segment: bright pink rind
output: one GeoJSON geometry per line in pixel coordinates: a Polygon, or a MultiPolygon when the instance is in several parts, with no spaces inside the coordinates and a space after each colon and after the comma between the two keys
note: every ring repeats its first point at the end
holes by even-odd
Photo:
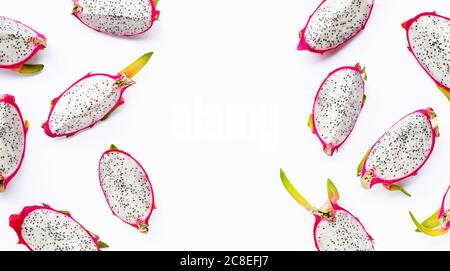
{"type": "Polygon", "coordinates": [[[117,91],[121,92],[116,104],[112,108],[103,118],[79,130],[68,134],[56,134],[50,129],[49,122],[51,118],[52,114],[58,103],[58,102],[62,96],[76,85],[82,81],[95,76],[105,76],[110,78],[114,80],[118,80],[122,75],[117,75],[115,76],[101,73],[93,74],[90,73],[85,76],[74,83],[59,96],[52,100],[53,105],[51,109],[46,122],[42,126],[45,132],[48,136],[53,138],[60,137],[70,137],[83,131],[93,127],[101,121],[105,117],[107,116],[124,103],[123,94],[129,86],[127,86],[117,91]]]}
{"type": "Polygon", "coordinates": [[[391,128],[395,126],[404,119],[411,115],[416,113],[420,113],[427,117],[430,126],[432,131],[432,144],[429,152],[426,158],[422,164],[414,171],[410,174],[401,178],[393,180],[385,180],[375,175],[371,182],[370,187],[371,188],[376,184],[391,185],[397,183],[406,179],[413,176],[416,176],[421,169],[426,163],[431,155],[434,149],[436,138],[436,132],[431,122],[431,117],[426,109],[422,109],[413,112],[407,115],[402,118],[388,129],[376,142],[370,149],[367,157],[363,165],[361,176],[364,176],[368,170],[366,167],[366,165],[368,158],[372,152],[373,149],[381,139],[391,128]]]}
{"type": "Polygon", "coordinates": [[[12,106],[16,111],[17,112],[20,119],[24,135],[24,146],[22,154],[21,159],[16,169],[13,173],[8,176],[4,176],[3,175],[4,179],[3,189],[6,190],[7,186],[16,175],[20,169],[22,165],[25,155],[26,148],[28,127],[26,127],[20,110],[18,106],[15,101],[15,97],[11,95],[6,94],[1,97],[0,98],[0,103],[6,103],[12,106]]]}
{"type": "MultiPolygon", "coordinates": [[[[447,197],[450,190],[450,186],[449,186],[442,200],[440,211],[438,217],[438,219],[442,218],[443,214],[448,210],[445,210],[445,202],[447,197]]],[[[449,227],[450,227],[450,222],[449,222],[444,226],[449,227]]]]}
{"type": "Polygon", "coordinates": [[[32,249],[25,241],[21,232],[23,223],[25,218],[32,212],[36,210],[41,210],[41,209],[53,211],[61,214],[69,218],[82,227],[91,238],[96,246],[98,251],[100,251],[99,244],[98,246],[99,236],[94,236],[91,232],[87,230],[68,213],[64,213],[60,211],[54,209],[49,206],[30,206],[24,207],[22,211],[18,214],[14,214],[10,216],[9,220],[9,224],[11,228],[15,231],[19,239],[18,244],[25,245],[31,252],[32,249]]]}
{"type": "MultiPolygon", "coordinates": [[[[318,138],[322,144],[324,151],[330,143],[325,142],[320,136],[317,132],[317,128],[314,119],[315,121],[315,114],[314,114],[317,101],[319,95],[323,87],[330,77],[339,71],[348,69],[357,72],[361,77],[363,84],[363,89],[361,105],[359,112],[359,114],[360,114],[364,106],[365,85],[365,81],[363,78],[362,74],[362,70],[360,64],[356,64],[355,66],[346,66],[338,68],[330,73],[325,79],[322,83],[317,92],[314,102],[312,112],[312,125],[314,133],[318,138]]],[[[351,134],[353,130],[356,125],[356,121],[350,132],[343,141],[339,144],[335,146],[333,144],[331,151],[331,156],[346,142],[348,138],[351,134]]]]}
{"type": "Polygon", "coordinates": [[[328,52],[333,51],[338,49],[358,35],[360,32],[364,30],[368,22],[370,17],[373,10],[375,0],[374,2],[373,0],[372,6],[364,23],[361,28],[357,31],[345,41],[332,48],[324,50],[318,50],[313,48],[307,43],[305,38],[305,34],[308,29],[308,27],[312,18],[319,9],[327,0],[322,0],[324,1],[320,4],[309,18],[305,26],[299,33],[300,33],[300,41],[297,50],[302,51],[302,50],[306,50],[311,52],[320,54],[324,54],[328,52]]]}
{"type": "MultiPolygon", "coordinates": [[[[31,53],[30,55],[29,55],[21,61],[20,62],[9,65],[0,65],[0,68],[15,70],[19,69],[25,64],[33,58],[40,50],[45,49],[45,46],[41,45],[36,45],[34,49],[31,53]]],[[[8,20],[13,21],[26,27],[33,31],[37,36],[38,37],[44,40],[46,40],[46,39],[45,35],[41,34],[32,28],[26,25],[19,21],[15,20],[2,16],[0,16],[2,18],[4,18],[8,20]]]]}
{"type": "Polygon", "coordinates": [[[153,212],[156,208],[154,195],[154,191],[149,177],[146,171],[142,165],[130,154],[124,151],[115,149],[113,150],[109,150],[105,151],[102,155],[99,161],[98,169],[99,183],[106,201],[113,215],[117,217],[125,223],[136,228],[137,229],[139,229],[137,222],[133,224],[126,221],[116,214],[112,208],[107,196],[101,184],[101,174],[100,170],[101,166],[101,162],[104,156],[110,153],[111,153],[115,152],[120,153],[128,157],[134,161],[142,170],[150,187],[152,200],[152,204],[150,207],[150,211],[148,215],[145,219],[144,221],[147,226],[149,223],[150,218],[153,212]]]}
{"type": "Polygon", "coordinates": [[[419,60],[417,56],[414,52],[412,48],[410,38],[409,31],[413,24],[418,21],[421,17],[428,16],[432,16],[441,18],[450,21],[450,18],[443,16],[439,15],[435,12],[424,12],[407,21],[403,23],[402,22],[402,27],[406,30],[406,34],[408,43],[408,49],[413,55],[416,60],[422,68],[427,74],[435,83],[440,89],[444,90],[449,93],[450,96],[450,88],[449,86],[445,86],[441,83],[435,78],[433,76],[419,60]]]}
{"type": "MultiPolygon", "coordinates": [[[[79,14],[71,14],[74,16],[83,24],[89,28],[97,32],[106,34],[111,36],[124,37],[131,37],[139,35],[144,33],[150,30],[153,26],[154,22],[158,20],[160,15],[160,11],[156,9],[156,4],[154,0],[149,0],[152,10],[152,15],[150,19],[150,23],[148,28],[138,33],[125,35],[115,35],[108,33],[102,31],[98,29],[96,29],[85,23],[78,15],[79,14]]],[[[78,4],[79,0],[72,0],[74,4],[78,4]]]]}

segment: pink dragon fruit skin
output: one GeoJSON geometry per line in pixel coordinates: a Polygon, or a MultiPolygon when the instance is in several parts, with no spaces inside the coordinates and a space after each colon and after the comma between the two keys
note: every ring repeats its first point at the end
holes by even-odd
{"type": "Polygon", "coordinates": [[[160,15],[160,11],[156,9],[159,0],[130,0],[126,1],[120,0],[107,1],[103,0],[99,1],[85,0],[73,0],[74,6],[72,13],[78,20],[86,26],[98,32],[120,37],[130,37],[142,34],[146,32],[152,28],[154,22],[158,20],[160,15]],[[135,26],[132,19],[141,19],[138,24],[143,22],[145,16],[148,16],[147,20],[144,25],[135,26]],[[149,14],[143,14],[143,3],[147,3],[149,14]],[[120,17],[128,18],[128,20],[120,23],[120,17]],[[108,22],[101,22],[106,18],[113,18],[108,22]],[[88,7],[92,14],[85,14],[88,7]],[[105,16],[104,12],[111,12],[105,16]],[[123,13],[119,17],[119,13],[123,13]]]}
{"type": "Polygon", "coordinates": [[[41,64],[27,64],[39,51],[46,48],[47,44],[47,40],[45,36],[36,31],[32,28],[18,21],[6,17],[0,16],[0,33],[5,33],[1,39],[8,46],[4,48],[5,45],[0,45],[0,68],[13,70],[25,74],[32,74],[41,71],[45,66],[41,64]],[[18,49],[12,52],[11,48],[18,49]],[[12,38],[10,33],[15,33],[12,38]]]}
{"type": "Polygon", "coordinates": [[[315,53],[323,54],[337,49],[342,46],[362,31],[365,27],[369,19],[373,9],[374,4],[374,0],[324,0],[309,18],[305,27],[299,32],[300,41],[297,48],[299,51],[306,50],[315,53]],[[344,36],[331,37],[327,36],[332,34],[345,32],[344,36]],[[313,31],[315,30],[318,32],[328,34],[323,38],[313,31]],[[350,29],[339,30],[344,26],[350,29]],[[338,10],[334,13],[329,9],[335,9],[338,10]],[[351,21],[348,18],[349,16],[354,16],[351,21]],[[324,45],[325,41],[329,44],[324,45]],[[343,9],[341,5],[345,5],[343,9]],[[358,16],[363,17],[358,19],[358,16]],[[343,20],[338,19],[343,18],[343,20]]]}
{"type": "Polygon", "coordinates": [[[440,208],[433,214],[428,218],[421,223],[419,223],[413,214],[409,211],[413,223],[417,226],[416,232],[422,232],[430,236],[440,236],[446,234],[450,229],[450,197],[447,198],[450,190],[450,186],[449,186],[442,200],[440,208]]]}
{"type": "Polygon", "coordinates": [[[0,192],[4,192],[8,185],[18,172],[21,167],[25,155],[26,143],[26,136],[28,131],[29,123],[28,121],[23,122],[23,118],[19,108],[15,102],[14,96],[6,94],[0,96],[0,112],[3,117],[1,126],[4,126],[5,132],[0,138],[0,149],[2,150],[6,150],[6,154],[2,152],[1,159],[1,171],[7,171],[7,175],[3,176],[4,172],[0,174],[0,192]],[[17,144],[13,146],[12,144],[17,144]],[[10,152],[15,151],[17,152],[10,152]]]}
{"type": "Polygon", "coordinates": [[[420,65],[443,93],[450,101],[450,75],[448,72],[447,68],[450,64],[447,60],[447,57],[450,52],[450,18],[439,15],[435,12],[426,12],[418,15],[402,24],[402,26],[406,31],[408,43],[408,49],[413,55],[419,63],[420,65]]]}
{"type": "Polygon", "coordinates": [[[124,104],[123,93],[131,86],[136,83],[132,79],[147,63],[153,54],[153,52],[144,55],[116,75],[112,75],[101,73],[92,74],[90,73],[73,84],[58,97],[52,100],[51,105],[51,109],[47,121],[41,126],[49,137],[70,137],[80,132],[93,127],[99,122],[105,119],[120,106],[124,104]]]}
{"type": "Polygon", "coordinates": [[[350,135],[354,128],[359,115],[365,103],[365,80],[367,80],[367,75],[365,69],[361,69],[361,66],[358,64],[353,67],[348,66],[339,68],[330,73],[321,85],[315,97],[312,113],[309,118],[308,125],[311,130],[318,138],[322,144],[324,152],[328,155],[331,156],[343,145],[350,135]],[[319,118],[325,116],[329,119],[323,119],[317,123],[319,118]],[[334,116],[331,120],[330,121],[330,116],[334,116]],[[317,126],[320,122],[320,128],[317,126]]]}
{"type": "Polygon", "coordinates": [[[111,145],[110,149],[102,154],[98,168],[100,185],[109,207],[113,214],[127,224],[133,226],[142,233],[148,233],[148,229],[149,220],[156,206],[153,189],[150,180],[143,166],[127,152],[118,149],[115,145],[111,145]]]}
{"type": "Polygon", "coordinates": [[[87,230],[71,216],[70,212],[64,211],[58,211],[45,204],[42,206],[30,206],[24,207],[20,213],[11,215],[9,219],[9,225],[16,233],[19,239],[18,243],[25,246],[31,251],[87,251],[98,251],[109,246],[100,240],[98,236],[87,230]]]}
{"type": "Polygon", "coordinates": [[[284,171],[280,169],[280,177],[285,188],[294,198],[297,202],[314,215],[315,219],[313,234],[316,247],[318,251],[374,251],[373,239],[362,224],[359,219],[354,216],[345,209],[339,206],[337,202],[339,199],[339,192],[331,180],[328,180],[327,187],[329,200],[324,206],[319,209],[312,206],[296,189],[289,181],[284,171]]]}
{"type": "Polygon", "coordinates": [[[358,174],[361,178],[361,184],[363,188],[368,189],[372,188],[376,184],[381,184],[387,189],[391,191],[400,191],[409,196],[411,195],[401,187],[395,184],[408,178],[417,175],[421,168],[425,165],[434,149],[436,137],[439,137],[439,128],[437,122],[437,116],[432,108],[422,110],[418,110],[407,115],[391,127],[372,147],[365,156],[358,167],[358,174]],[[383,152],[386,148],[390,149],[395,148],[396,152],[390,153],[383,152]],[[381,176],[380,169],[394,177],[381,176]],[[390,157],[395,154],[400,157],[390,157]],[[370,161],[373,165],[369,166],[370,161]],[[408,142],[404,141],[406,137],[408,142]],[[401,140],[397,143],[395,140],[401,140]]]}

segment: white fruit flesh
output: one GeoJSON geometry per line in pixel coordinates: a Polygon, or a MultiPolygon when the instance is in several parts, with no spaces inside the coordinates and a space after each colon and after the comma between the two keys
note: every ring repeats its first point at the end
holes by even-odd
{"type": "Polygon", "coordinates": [[[364,25],[367,21],[373,4],[373,0],[327,0],[315,13],[312,17],[304,34],[306,41],[313,49],[320,50],[325,50],[334,48],[343,43],[357,33],[364,25]]]}
{"type": "Polygon", "coordinates": [[[349,213],[338,209],[336,212],[336,220],[332,222],[323,219],[318,225],[316,229],[316,241],[321,251],[372,251],[374,250],[372,241],[360,222],[349,213]]]}
{"type": "Polygon", "coordinates": [[[418,60],[430,75],[437,81],[446,87],[450,89],[450,21],[440,17],[429,15],[431,16],[422,16],[415,22],[411,26],[409,30],[409,39],[412,50],[418,60]]]}
{"type": "Polygon", "coordinates": [[[135,160],[123,153],[114,151],[108,153],[103,156],[100,162],[100,182],[106,198],[113,212],[119,217],[126,222],[134,225],[139,221],[145,221],[152,209],[153,199],[151,187],[144,171],[135,160]]]}
{"type": "Polygon", "coordinates": [[[33,53],[35,46],[31,40],[33,38],[37,38],[37,34],[32,30],[24,25],[3,17],[0,17],[0,65],[4,66],[8,66],[16,64],[23,61],[27,58],[33,53]]]}
{"type": "Polygon", "coordinates": [[[5,178],[14,173],[18,168],[22,159],[25,143],[25,133],[22,121],[16,109],[11,104],[5,103],[0,103],[0,174],[5,178]]]}
{"type": "Polygon", "coordinates": [[[433,132],[431,124],[427,117],[421,113],[413,113],[402,120],[386,132],[373,148],[366,161],[366,170],[375,169],[375,175],[384,180],[396,180],[407,176],[415,172],[426,160],[430,154],[433,141],[433,132]]]}
{"type": "Polygon", "coordinates": [[[51,210],[43,209],[38,209],[29,213],[22,224],[21,232],[25,242],[34,251],[98,251],[97,246],[92,238],[85,229],[68,216],[51,210]]]}
{"type": "Polygon", "coordinates": [[[79,82],[66,92],[57,102],[49,121],[49,129],[55,134],[60,135],[64,135],[76,132],[88,127],[104,118],[114,107],[118,102],[120,98],[121,92],[113,87],[115,80],[107,76],[99,75],[95,75],[87,78],[79,82]]]}
{"type": "Polygon", "coordinates": [[[323,85],[318,94],[314,109],[314,121],[317,133],[326,144],[332,144],[336,146],[342,143],[348,136],[351,132],[358,118],[363,101],[364,89],[364,83],[361,74],[354,70],[350,69],[342,69],[331,75],[323,85]]]}
{"type": "Polygon", "coordinates": [[[78,4],[82,7],[82,11],[78,16],[84,23],[97,30],[115,35],[132,35],[140,33],[148,29],[151,25],[152,11],[152,7],[149,0],[79,0],[78,4]]]}

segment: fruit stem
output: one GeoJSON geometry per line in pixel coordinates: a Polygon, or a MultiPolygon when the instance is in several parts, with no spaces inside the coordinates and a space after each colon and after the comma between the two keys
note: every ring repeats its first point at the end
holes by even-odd
{"type": "Polygon", "coordinates": [[[139,232],[144,233],[142,234],[147,234],[149,230],[148,226],[144,221],[140,220],[138,220],[137,224],[139,232]]]}

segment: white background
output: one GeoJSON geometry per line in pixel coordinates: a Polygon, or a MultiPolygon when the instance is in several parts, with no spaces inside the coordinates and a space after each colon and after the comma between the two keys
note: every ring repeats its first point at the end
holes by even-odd
{"type": "Polygon", "coordinates": [[[16,244],[17,236],[8,225],[9,215],[20,211],[24,206],[45,202],[58,209],[70,210],[75,218],[86,227],[95,232],[114,250],[315,250],[312,234],[313,217],[300,207],[284,189],[279,179],[279,168],[283,167],[297,188],[316,206],[326,201],[326,178],[331,177],[341,192],[341,205],[359,217],[375,240],[377,250],[450,250],[450,235],[434,238],[416,233],[408,214],[411,209],[421,221],[436,210],[449,183],[450,121],[449,102],[438,90],[408,51],[405,33],[399,24],[423,11],[435,11],[450,17],[450,2],[446,0],[378,0],[365,31],[336,53],[326,56],[296,51],[298,32],[321,1],[289,0],[282,1],[262,0],[197,1],[160,0],[161,18],[150,32],[132,39],[115,38],[90,30],[70,15],[71,1],[2,0],[2,15],[20,20],[48,36],[48,48],[32,61],[47,65],[41,74],[28,77],[0,70],[0,92],[14,94],[24,116],[31,121],[26,158],[18,175],[0,197],[0,250],[27,250],[16,244]],[[363,191],[356,176],[356,168],[361,158],[383,132],[405,114],[431,105],[439,116],[442,136],[437,142],[435,151],[419,176],[404,182],[406,188],[414,197],[408,198],[399,193],[389,192],[378,186],[370,191],[363,191]],[[116,73],[147,51],[155,51],[153,59],[135,78],[138,83],[125,93],[126,104],[103,123],[70,139],[50,139],[39,126],[46,120],[51,100],[88,72],[116,73]],[[358,63],[366,65],[369,77],[366,90],[368,100],[352,135],[333,159],[325,155],[318,140],[306,126],[316,92],[325,76],[335,68],[358,63]],[[112,215],[102,195],[97,176],[98,159],[112,142],[134,155],[147,169],[153,184],[158,207],[150,221],[150,233],[144,236],[112,215]]]}

